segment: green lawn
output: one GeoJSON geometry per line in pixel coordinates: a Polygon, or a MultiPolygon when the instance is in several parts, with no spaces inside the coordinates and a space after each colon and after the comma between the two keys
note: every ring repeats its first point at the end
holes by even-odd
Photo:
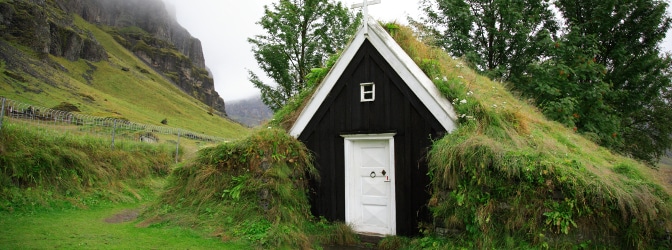
{"type": "Polygon", "coordinates": [[[137,220],[120,223],[107,223],[105,219],[129,209],[137,209],[142,206],[138,204],[117,204],[90,209],[80,210],[66,210],[41,212],[33,215],[0,213],[0,249],[244,249],[249,247],[238,243],[224,242],[217,238],[205,236],[198,232],[189,229],[173,227],[165,225],[142,228],[136,226],[141,221],[137,220]]]}

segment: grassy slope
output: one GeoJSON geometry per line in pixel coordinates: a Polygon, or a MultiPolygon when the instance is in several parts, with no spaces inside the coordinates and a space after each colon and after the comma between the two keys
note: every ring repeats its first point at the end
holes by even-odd
{"type": "MultiPolygon", "coordinates": [[[[136,122],[161,126],[160,121],[167,117],[169,126],[182,128],[205,134],[229,138],[239,138],[249,133],[249,130],[238,124],[226,119],[208,114],[209,108],[180,90],[174,85],[119,44],[104,30],[75,16],[75,24],[80,28],[91,31],[96,38],[105,48],[109,56],[107,61],[89,63],[97,69],[93,70],[84,60],[72,61],[62,58],[50,56],[50,60],[67,69],[67,73],[42,63],[34,64],[34,69],[50,77],[57,85],[52,86],[21,72],[11,72],[20,74],[26,81],[16,80],[5,74],[0,74],[0,96],[44,107],[52,107],[62,102],[68,102],[77,105],[83,113],[96,116],[124,118],[136,122]],[[83,75],[89,75],[92,79],[89,86],[83,75]],[[147,70],[149,73],[142,73],[141,69],[147,70]],[[122,71],[125,67],[130,71],[122,71]]],[[[5,62],[0,62],[0,71],[6,71],[5,62]]]]}
{"type": "Polygon", "coordinates": [[[36,131],[19,124],[4,124],[0,133],[0,204],[0,211],[39,211],[46,207],[86,207],[96,200],[122,201],[144,200],[143,190],[148,187],[147,179],[167,176],[170,171],[170,167],[174,162],[175,149],[172,145],[152,144],[137,142],[117,142],[112,150],[108,141],[97,138],[82,137],[36,131]]]}
{"type": "Polygon", "coordinates": [[[5,123],[0,131],[0,207],[0,249],[41,249],[54,248],[77,249],[150,249],[180,248],[187,249],[246,249],[250,247],[229,242],[225,243],[186,227],[182,228],[164,224],[144,226],[134,219],[130,222],[109,225],[103,220],[127,209],[141,210],[149,202],[153,201],[163,189],[165,178],[173,163],[174,147],[170,145],[151,144],[136,142],[116,142],[114,151],[110,149],[109,141],[99,139],[36,131],[21,124],[5,123]]]}

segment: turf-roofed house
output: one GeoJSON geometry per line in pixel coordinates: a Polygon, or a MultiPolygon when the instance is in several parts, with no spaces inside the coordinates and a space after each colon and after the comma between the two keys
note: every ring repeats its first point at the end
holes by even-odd
{"type": "Polygon", "coordinates": [[[430,196],[428,170],[426,156],[433,139],[439,138],[456,128],[456,115],[449,100],[442,96],[434,84],[402,49],[378,22],[368,18],[319,86],[315,90],[290,129],[290,134],[303,142],[315,154],[315,165],[322,179],[313,185],[311,196],[312,211],[315,215],[348,223],[359,233],[379,235],[417,235],[419,221],[428,221],[430,217],[427,205],[430,196]]]}

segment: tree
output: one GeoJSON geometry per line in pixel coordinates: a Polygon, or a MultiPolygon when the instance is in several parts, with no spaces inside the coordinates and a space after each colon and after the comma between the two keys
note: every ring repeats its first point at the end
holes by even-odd
{"type": "Polygon", "coordinates": [[[420,8],[427,15],[421,19],[421,23],[429,27],[439,46],[444,47],[452,56],[464,57],[471,67],[494,79],[507,80],[511,74],[517,74],[536,59],[543,47],[541,42],[548,41],[558,28],[553,18],[553,14],[546,0],[526,0],[522,1],[500,0],[422,0],[420,8]]]}
{"type": "Polygon", "coordinates": [[[307,87],[305,77],[311,69],[321,66],[329,55],[333,54],[343,47],[359,25],[360,20],[339,2],[335,3],[329,0],[281,0],[277,3],[273,3],[272,7],[264,6],[265,14],[258,23],[268,33],[247,39],[252,44],[254,56],[262,70],[271,80],[275,82],[275,86],[264,83],[254,72],[248,70],[250,80],[261,92],[263,102],[275,112],[279,109],[292,97],[307,87]]]}
{"type": "Polygon", "coordinates": [[[439,44],[455,56],[465,57],[472,67],[493,78],[500,78],[511,81],[513,88],[532,98],[548,117],[559,121],[593,138],[602,145],[646,162],[653,165],[672,145],[672,57],[661,53],[659,46],[672,22],[665,12],[668,3],[657,0],[558,0],[554,2],[559,17],[563,22],[562,29],[558,29],[550,11],[549,0],[529,0],[521,1],[499,0],[422,0],[422,8],[427,15],[423,21],[437,37],[439,44]]]}
{"type": "Polygon", "coordinates": [[[597,63],[595,57],[599,52],[597,39],[593,36],[585,36],[573,31],[567,34],[550,45],[544,60],[529,65],[522,76],[517,76],[513,79],[516,89],[522,92],[525,96],[532,97],[535,103],[548,118],[558,121],[579,132],[589,135],[602,145],[609,147],[614,147],[622,144],[622,138],[617,136],[620,131],[620,119],[616,111],[609,105],[608,100],[613,93],[611,85],[605,81],[606,69],[604,65],[597,63]]]}
{"type": "Polygon", "coordinates": [[[666,13],[667,3],[656,0],[585,0],[581,1],[565,0],[558,0],[556,4],[567,25],[567,33],[580,34],[580,38],[595,37],[597,50],[594,54],[595,62],[605,67],[603,82],[610,84],[612,91],[605,100],[620,118],[620,132],[614,135],[622,138],[623,143],[614,146],[613,148],[651,164],[655,163],[672,145],[672,122],[672,109],[670,97],[672,89],[672,60],[669,55],[662,55],[659,46],[671,26],[671,19],[666,13]]]}

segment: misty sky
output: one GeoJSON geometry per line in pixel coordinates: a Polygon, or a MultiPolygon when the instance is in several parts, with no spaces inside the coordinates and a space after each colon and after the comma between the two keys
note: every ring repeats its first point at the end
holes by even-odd
{"type": "MultiPolygon", "coordinates": [[[[273,0],[163,0],[176,15],[179,23],[189,31],[192,35],[200,40],[203,47],[206,64],[212,71],[215,83],[215,89],[226,102],[243,99],[260,93],[248,80],[247,68],[251,70],[262,78],[264,74],[258,67],[251,51],[251,47],[246,38],[265,33],[256,23],[263,16],[263,6],[277,1],[273,0]]],[[[382,0],[382,4],[372,5],[369,9],[369,14],[378,20],[387,21],[396,21],[402,23],[407,23],[407,16],[416,17],[420,12],[417,8],[418,0],[382,0]]],[[[663,44],[665,51],[672,51],[672,31],[668,31],[668,35],[663,44]]],[[[342,0],[347,6],[363,2],[360,0],[342,0]]],[[[668,13],[672,13],[672,9],[668,7],[668,13]]],[[[267,81],[271,81],[263,77],[262,80],[267,81]]]]}

